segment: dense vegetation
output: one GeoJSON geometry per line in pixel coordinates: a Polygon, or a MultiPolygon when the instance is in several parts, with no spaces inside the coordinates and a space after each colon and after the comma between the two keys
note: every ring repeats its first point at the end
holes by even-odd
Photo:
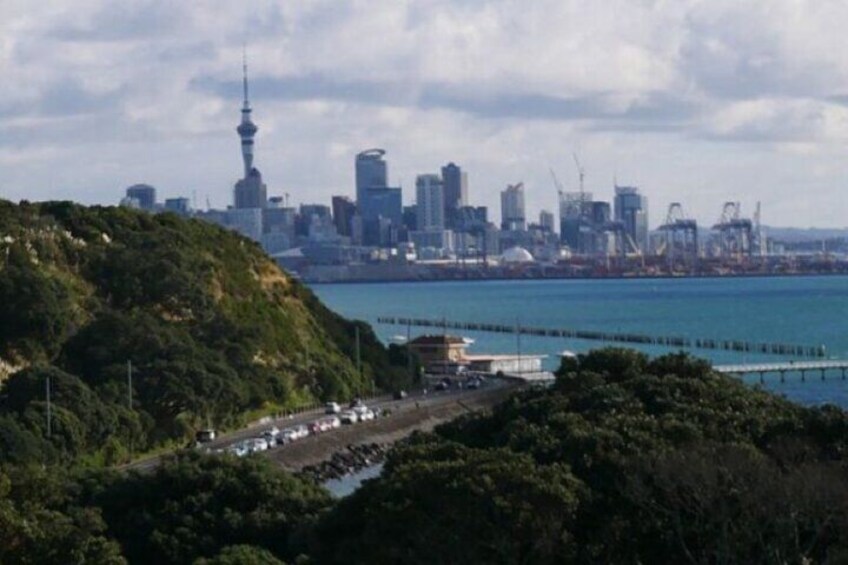
{"type": "Polygon", "coordinates": [[[190,453],[169,459],[151,475],[85,470],[66,476],[34,467],[8,466],[0,474],[0,563],[284,563],[844,563],[848,557],[848,477],[845,466],[848,443],[848,416],[833,407],[805,408],[711,372],[707,363],[679,354],[650,360],[632,351],[608,349],[582,356],[579,365],[563,366],[554,389],[517,393],[490,414],[475,414],[413,438],[392,452],[382,475],[338,503],[317,486],[289,475],[260,458],[239,459],[190,453]]]}
{"type": "Polygon", "coordinates": [[[66,202],[16,205],[0,200],[0,381],[4,381],[0,390],[0,462],[53,462],[79,460],[81,456],[108,463],[123,460],[130,451],[141,451],[189,436],[194,429],[208,425],[225,428],[238,422],[248,410],[277,409],[317,399],[341,399],[371,391],[372,387],[392,388],[407,377],[404,360],[392,359],[366,324],[358,324],[361,340],[362,375],[354,367],[356,323],[341,319],[321,304],[309,290],[280,271],[253,242],[211,224],[184,220],[170,214],[152,215],[121,208],[86,208],[66,202]],[[49,378],[54,412],[51,438],[46,435],[46,383],[49,378]],[[127,376],[128,360],[133,365],[133,403],[130,409],[127,376]]]}
{"type": "Polygon", "coordinates": [[[394,451],[381,476],[344,501],[320,524],[315,557],[322,563],[372,562],[437,563],[839,563],[848,561],[848,416],[834,407],[804,408],[710,371],[708,364],[679,354],[651,360],[633,351],[610,349],[585,355],[578,366],[563,366],[554,390],[518,393],[487,416],[472,416],[445,426],[394,451]]]}

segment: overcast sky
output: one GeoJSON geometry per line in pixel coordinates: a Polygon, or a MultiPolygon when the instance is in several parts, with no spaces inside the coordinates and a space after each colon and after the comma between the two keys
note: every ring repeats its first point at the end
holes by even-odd
{"type": "Polygon", "coordinates": [[[748,214],[762,200],[763,222],[770,225],[839,227],[848,225],[846,142],[848,138],[848,0],[681,0],[351,1],[210,1],[0,0],[0,197],[15,200],[71,199],[87,203],[117,203],[127,185],[144,181],[157,187],[160,198],[195,194],[199,205],[227,206],[242,166],[236,127],[240,116],[242,43],[247,43],[256,136],[256,162],[273,194],[290,193],[292,203],[328,203],[332,194],[354,195],[353,155],[369,147],[386,148],[391,183],[403,185],[405,203],[412,197],[415,176],[454,161],[468,171],[471,202],[492,208],[491,216],[499,218],[498,192],[509,183],[525,181],[529,213],[555,208],[556,194],[548,171],[551,167],[570,191],[578,186],[573,151],[584,161],[587,188],[599,199],[611,200],[613,180],[638,187],[649,197],[651,225],[663,221],[669,202],[680,200],[688,214],[707,224],[718,219],[723,201],[737,200],[748,214]]]}

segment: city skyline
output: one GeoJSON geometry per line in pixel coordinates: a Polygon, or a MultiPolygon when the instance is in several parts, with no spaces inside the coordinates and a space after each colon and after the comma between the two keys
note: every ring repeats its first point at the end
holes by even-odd
{"type": "Polygon", "coordinates": [[[749,217],[760,200],[765,225],[843,227],[848,206],[840,196],[845,176],[842,154],[848,134],[848,66],[839,59],[838,22],[848,15],[848,8],[835,2],[710,3],[620,2],[615,11],[586,2],[520,5],[438,2],[425,10],[422,3],[338,6],[321,2],[291,6],[268,2],[244,13],[230,6],[214,10],[152,1],[128,4],[119,10],[97,2],[82,2],[71,12],[49,2],[39,7],[13,0],[0,7],[0,68],[6,77],[0,106],[0,197],[16,200],[72,199],[86,203],[114,204],[124,187],[144,182],[157,188],[162,197],[195,196],[199,205],[227,206],[241,167],[232,133],[232,113],[240,98],[242,44],[247,38],[254,106],[261,106],[257,153],[271,195],[291,194],[293,203],[329,203],[333,195],[355,196],[351,157],[366,147],[383,147],[391,156],[392,186],[403,186],[405,205],[414,202],[415,177],[455,160],[469,175],[469,201],[498,211],[500,193],[507,185],[524,181],[529,219],[543,209],[556,211],[556,193],[548,172],[552,166],[569,192],[578,186],[571,153],[578,152],[587,169],[586,190],[611,202],[615,183],[637,186],[651,200],[651,228],[662,222],[667,205],[676,200],[703,225],[716,221],[726,200],[739,201],[749,217]],[[444,39],[419,45],[403,36],[444,39]]]}

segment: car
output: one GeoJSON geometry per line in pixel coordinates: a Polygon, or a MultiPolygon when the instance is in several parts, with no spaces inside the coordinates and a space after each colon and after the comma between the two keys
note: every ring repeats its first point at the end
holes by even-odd
{"type": "Polygon", "coordinates": [[[341,422],[339,418],[335,416],[326,417],[321,419],[320,421],[323,427],[323,431],[328,431],[337,428],[341,426],[341,422]]]}
{"type": "Polygon", "coordinates": [[[234,455],[238,457],[243,457],[249,454],[248,448],[243,443],[239,443],[231,446],[227,448],[227,452],[234,455]]]}
{"type": "Polygon", "coordinates": [[[298,439],[301,439],[309,436],[310,432],[307,426],[303,424],[294,427],[297,433],[298,439]]]}
{"type": "Polygon", "coordinates": [[[451,385],[451,381],[448,379],[444,379],[436,384],[434,388],[437,391],[442,391],[447,390],[449,389],[451,385]]]}
{"type": "Polygon", "coordinates": [[[481,385],[482,384],[480,380],[476,378],[471,378],[473,379],[469,379],[466,385],[467,389],[479,389],[481,385]]]}
{"type": "Polygon", "coordinates": [[[290,427],[291,428],[286,428],[281,431],[277,438],[277,444],[286,444],[295,441],[300,438],[300,434],[296,428],[290,427]]]}
{"type": "Polygon", "coordinates": [[[265,451],[269,449],[269,444],[263,437],[251,438],[253,439],[246,440],[245,445],[249,453],[255,453],[265,451]]]}
{"type": "Polygon", "coordinates": [[[353,424],[357,423],[359,419],[357,413],[352,410],[348,410],[340,413],[340,420],[342,424],[353,424]]]}
{"type": "Polygon", "coordinates": [[[349,408],[353,408],[360,407],[364,405],[361,399],[360,398],[356,398],[349,403],[349,408]]]}
{"type": "Polygon", "coordinates": [[[325,404],[325,414],[337,414],[342,410],[339,404],[335,402],[329,402],[325,404]]]}
{"type": "Polygon", "coordinates": [[[274,445],[277,443],[277,439],[280,434],[280,430],[276,427],[269,428],[271,429],[263,431],[260,437],[266,440],[269,445],[269,447],[274,445]]]}
{"type": "Polygon", "coordinates": [[[393,397],[396,400],[401,400],[407,398],[408,394],[405,390],[398,390],[394,392],[393,397]]]}
{"type": "Polygon", "coordinates": [[[201,443],[207,443],[212,441],[216,439],[217,435],[215,429],[203,429],[197,431],[195,435],[196,442],[201,443]]]}
{"type": "Polygon", "coordinates": [[[320,421],[317,420],[306,424],[310,434],[316,434],[324,431],[322,425],[320,421]]]}
{"type": "Polygon", "coordinates": [[[362,421],[367,421],[372,420],[376,417],[373,411],[367,408],[357,413],[358,418],[362,421]]]}

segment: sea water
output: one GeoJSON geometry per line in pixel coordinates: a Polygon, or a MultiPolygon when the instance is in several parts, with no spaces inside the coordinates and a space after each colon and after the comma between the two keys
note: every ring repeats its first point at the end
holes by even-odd
{"type": "MultiPolygon", "coordinates": [[[[328,306],[346,317],[364,320],[372,324],[378,336],[385,341],[407,334],[407,327],[376,324],[379,316],[401,316],[454,321],[495,323],[538,327],[637,333],[649,335],[781,343],[814,346],[825,345],[828,357],[848,360],[848,277],[838,276],[813,277],[636,279],[489,281],[339,284],[313,285],[313,290],[328,306]]],[[[477,332],[462,332],[475,340],[470,353],[514,353],[547,355],[546,368],[556,368],[560,351],[582,352],[605,345],[600,342],[477,332]]],[[[810,372],[803,383],[799,374],[787,374],[785,384],[775,375],[766,375],[765,387],[803,404],[833,403],[848,408],[848,382],[833,372],[822,382],[818,372],[810,372]]],[[[690,352],[718,363],[749,363],[790,359],[772,355],[694,349],[690,352]]],[[[654,355],[674,350],[664,347],[626,345],[654,355]]],[[[441,331],[437,328],[412,328],[412,336],[441,331]]],[[[759,376],[749,376],[745,381],[758,382],[759,376]]]]}

